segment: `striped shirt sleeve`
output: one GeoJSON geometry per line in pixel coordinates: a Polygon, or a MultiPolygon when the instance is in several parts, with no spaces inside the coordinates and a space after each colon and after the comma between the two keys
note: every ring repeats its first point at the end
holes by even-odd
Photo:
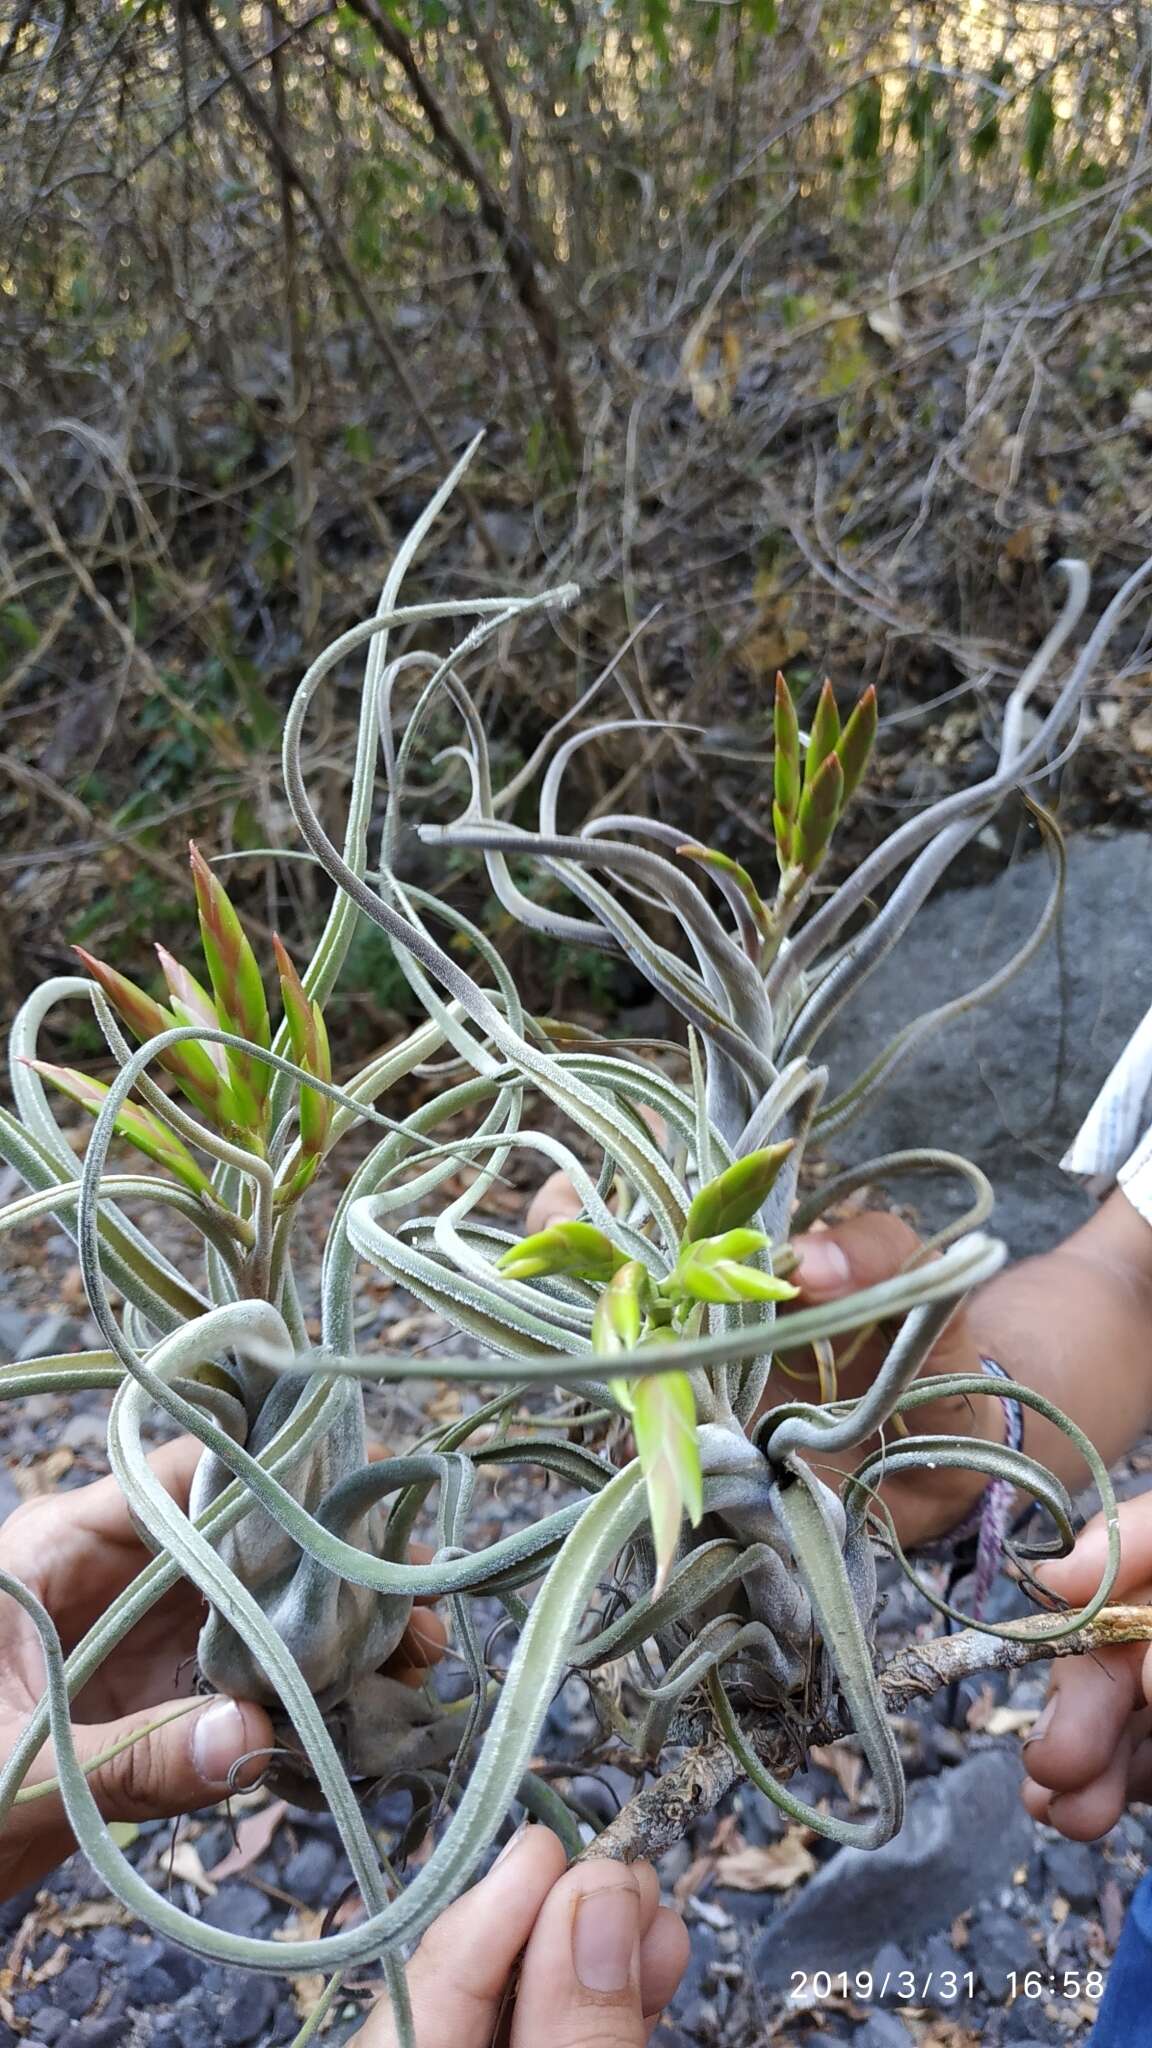
{"type": "Polygon", "coordinates": [[[1152,1225],[1152,1010],[1149,1011],[1106,1079],[1085,1120],[1061,1162],[1063,1170],[1087,1181],[1094,1193],[1101,1194],[1117,1183],[1138,1212],[1152,1225]]]}

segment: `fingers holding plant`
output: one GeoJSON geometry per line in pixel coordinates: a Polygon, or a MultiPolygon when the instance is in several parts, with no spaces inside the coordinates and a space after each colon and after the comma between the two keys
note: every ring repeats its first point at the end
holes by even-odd
{"type": "MultiPolygon", "coordinates": [[[[1152,1786],[1152,1648],[1140,1643],[1102,1648],[1091,1656],[1059,1660],[1052,1669],[1047,1702],[1023,1746],[1026,1773],[1023,1797],[1031,1814],[1076,1840],[1091,1840],[1111,1829],[1130,1800],[1146,1797],[1152,1786]]],[[[1121,1561],[1113,1598],[1134,1605],[1152,1604],[1152,1496],[1144,1495],[1119,1504],[1121,1561]]],[[[1052,1595],[1074,1607],[1089,1599],[1099,1583],[1107,1556],[1107,1531],[1103,1515],[1086,1524],[1069,1556],[1038,1567],[1038,1578],[1052,1595]]]]}
{"type": "MultiPolygon", "coordinates": [[[[566,1871],[563,1847],[545,1827],[526,1827],[513,1839],[483,1880],[448,1909],[423,1938],[407,1972],[418,2048],[489,2048],[495,2037],[505,2048],[644,2048],[659,2014],[674,1994],[688,1960],[688,1938],[679,1914],[661,1905],[657,1876],[650,1865],[584,1861],[566,1871]]],[[[356,2038],[356,2048],[395,2048],[397,2033],[386,2001],[382,2001],[356,2038]]]]}

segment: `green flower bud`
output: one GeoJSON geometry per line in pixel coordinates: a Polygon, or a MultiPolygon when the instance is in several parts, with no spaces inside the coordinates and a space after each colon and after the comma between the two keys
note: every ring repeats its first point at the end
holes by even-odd
{"type": "Polygon", "coordinates": [[[778,860],[782,873],[792,862],[792,840],[802,787],[798,721],[794,701],[783,674],[777,671],[775,683],[774,724],[774,795],[773,814],[778,860]]]}
{"type": "MultiPolygon", "coordinates": [[[[190,855],[202,942],[221,1026],[265,1049],[271,1046],[270,1020],[259,967],[236,912],[224,888],[192,841],[190,855]]],[[[245,1129],[261,1132],[272,1070],[246,1053],[227,1049],[228,1066],[240,1122],[245,1129]]]]}
{"type": "Polygon", "coordinates": [[[815,873],[826,852],[842,809],[844,778],[839,758],[833,753],[828,755],[812,780],[806,784],[801,800],[794,843],[795,862],[808,876],[815,873]]]}
{"type": "Polygon", "coordinates": [[[716,1235],[748,1222],[757,1214],[775,1182],[783,1164],[794,1148],[794,1140],[786,1140],[753,1152],[738,1160],[698,1191],[689,1208],[684,1231],[684,1243],[716,1235]]]}
{"type": "MultiPolygon", "coordinates": [[[[308,997],[296,968],[277,935],[273,939],[285,1015],[293,1056],[298,1064],[323,1081],[331,1081],[331,1060],[326,1028],[318,1005],[308,997]]],[[[324,1151],[331,1122],[333,1106],[331,1098],[301,1085],[298,1108],[301,1149],[305,1158],[317,1162],[324,1151]]]]}
{"type": "Polygon", "coordinates": [[[638,1261],[626,1261],[619,1268],[600,1296],[594,1314],[592,1328],[592,1346],[598,1354],[609,1357],[632,1351],[639,1344],[643,1328],[645,1304],[649,1288],[649,1279],[645,1268],[638,1261]]]}
{"type": "Polygon", "coordinates": [[[741,1262],[767,1247],[769,1240],[760,1232],[735,1228],[716,1236],[685,1245],[675,1268],[662,1287],[670,1297],[714,1304],[760,1301],[780,1302],[794,1298],[800,1290],[790,1283],[741,1262]]]}
{"type": "Polygon", "coordinates": [[[522,1280],[553,1274],[565,1274],[590,1281],[606,1283],[627,1263],[626,1255],[618,1250],[605,1233],[587,1222],[567,1221],[552,1226],[509,1247],[497,1261],[497,1270],[511,1278],[522,1280]]]}
{"type": "Polygon", "coordinates": [[[858,786],[870,759],[878,727],[878,708],[875,687],[870,685],[863,692],[844,727],[836,749],[842,767],[844,780],[842,805],[846,803],[858,786]]]}
{"type": "MultiPolygon", "coordinates": [[[[159,1064],[176,1079],[188,1100],[209,1122],[222,1131],[237,1123],[236,1107],[232,1089],[204,1047],[191,1040],[172,1047],[159,1056],[159,1064]]],[[[75,952],[104,991],[118,1016],[142,1043],[172,1029],[180,1020],[126,977],[77,946],[75,952]]]]}
{"type": "Polygon", "coordinates": [[[805,784],[810,784],[828,756],[835,751],[841,734],[841,724],[831,681],[825,678],[812,720],[805,760],[805,784]]]}
{"type": "MultiPolygon", "coordinates": [[[[191,1153],[161,1119],[142,1105],[126,1101],[114,1118],[115,1132],[197,1195],[209,1193],[211,1185],[209,1177],[200,1167],[191,1153]]],[[[31,1058],[26,1064],[94,1116],[99,1113],[110,1091],[105,1084],[76,1070],[31,1058]]]]}

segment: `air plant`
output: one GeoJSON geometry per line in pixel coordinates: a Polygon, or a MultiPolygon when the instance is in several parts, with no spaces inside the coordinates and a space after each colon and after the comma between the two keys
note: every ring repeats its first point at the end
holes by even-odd
{"type": "MultiPolygon", "coordinates": [[[[941,873],[1013,791],[1028,791],[1070,737],[1093,664],[1152,566],[1128,578],[1026,737],[1023,711],[1082,617],[1089,583],[1082,564],[1064,563],[1064,609],[1008,700],[995,773],[907,822],[815,908],[815,883],[841,815],[867,771],[877,704],[867,689],[844,724],[826,684],[805,732],[783,678],[775,702],[776,893],[763,895],[748,868],[662,822],[624,812],[560,829],[564,773],[575,752],[621,722],[556,729],[531,825],[521,824],[527,771],[495,788],[484,725],[461,677],[470,654],[523,617],[574,603],[572,585],[522,598],[401,605],[403,577],[466,465],[466,456],[400,548],[374,617],[341,636],[304,675],[285,722],[283,776],[305,850],[334,887],[328,923],[306,968],[275,948],[283,1017],[273,1032],[262,962],[209,858],[192,852],[206,982],[162,951],[163,1001],[98,961],[42,987],[17,1016],[11,1038],[14,1114],[0,1111],[0,1151],[30,1190],[0,1213],[2,1229],[50,1215],[74,1237],[101,1349],[24,1361],[0,1369],[3,1396],[116,1385],[107,1434],[111,1465],[157,1557],[65,1660],[46,1612],[7,1578],[41,1634],[48,1676],[44,1701],[0,1779],[0,1815],[50,1732],[71,1826],[111,1891],[160,1932],[211,1958],[261,1970],[335,1972],[384,1958],[406,2036],[400,1957],[478,1868],[517,1801],[574,1827],[533,1763],[549,1703],[567,1671],[632,1673],[605,1703],[619,1739],[652,1764],[702,1717],[771,1800],[834,1839],[877,1845],[901,1826],[905,1781],[874,1669],[875,1537],[892,1540],[873,1491],[882,1471],[953,1462],[1011,1480],[1049,1509],[1067,1549],[1073,1510],[1061,1485],[1030,1458],[991,1443],[915,1435],[916,1376],[950,1314],[1005,1256],[983,1229],[992,1194],[974,1166],[934,1149],[869,1163],[869,1182],[945,1166],[970,1186],[968,1213],[933,1242],[938,1256],[841,1302],[787,1313],[789,1242],[843,1193],[843,1178],[797,1193],[805,1145],[856,1115],[925,1033],[997,988],[1043,943],[1058,906],[1063,856],[1053,822],[1034,805],[1054,866],[1053,894],[1038,927],[1008,967],[962,1000],[912,1022],[866,1071],[834,1089],[819,1054],[828,1025],[898,942],[941,873]],[[183,1574],[210,1605],[199,1653],[201,1686],[267,1700],[280,1730],[279,1783],[332,1810],[364,1901],[363,1918],[322,1938],[264,1941],[203,1924],[146,1884],[107,1830],[75,1758],[68,1700],[140,1616],[183,1574]],[[556,942],[592,946],[632,962],[685,1027],[665,1051],[589,1037],[530,1013],[491,939],[451,905],[402,878],[398,855],[410,765],[433,713],[458,717],[468,788],[454,823],[420,828],[429,846],[478,854],[503,909],[556,942]],[[428,1372],[488,1390],[484,1404],[395,1459],[369,1460],[363,1389],[418,1370],[409,1354],[357,1343],[352,1299],[364,1260],[472,1340],[428,1372]],[[384,932],[427,1017],[403,1042],[338,1083],[324,1017],[360,919],[384,932]],[[857,1735],[875,1780],[875,1814],[849,1822],[806,1807],[763,1764],[765,1723],[805,1728],[832,1721],[857,1735]],[[329,836],[308,790],[306,724],[321,687],[358,649],[367,652],[354,773],[341,847],[329,836]],[[448,1600],[470,1691],[449,1705],[383,1675],[417,1596],[448,1600]],[[897,1330],[871,1388],[856,1400],[799,1380],[797,1398],[765,1408],[769,1369],[879,1324],[897,1330]],[[584,1214],[526,1239],[485,1214],[485,1198],[518,1150],[568,1172],[584,1214]],[[361,1805],[365,1787],[394,1780],[423,1787],[437,1840],[416,1875],[397,1891],[361,1805]],[[303,1302],[292,1253],[301,1200],[349,1134],[371,1128],[375,1140],[346,1180],[327,1240],[318,1301],[303,1302]],[[517,1465],[556,1476],[569,1496],[526,1527],[486,1544],[471,1529],[472,1491],[481,1472],[517,1465]],[[59,1003],[93,1010],[118,1072],[109,1088],[39,1059],[39,1033],[59,1003]],[[159,1409],[205,1447],[187,1515],[151,1476],[141,1426],[159,1409]],[[130,1218],[141,1197],[190,1219],[204,1242],[203,1272],[181,1273],[130,1218]],[[389,656],[390,635],[468,612],[473,624],[450,654],[389,656]],[[60,1090],[95,1118],[80,1162],[56,1119],[48,1089],[60,1090]],[[503,1607],[512,1656],[494,1673],[481,1636],[480,1602],[503,1607]],[[439,1051],[439,1094],[406,1108],[403,1083],[439,1051]],[[409,1561],[409,1532],[430,1512],[439,1544],[430,1563],[409,1561]],[[396,744],[395,686],[415,671],[423,685],[396,744]],[[862,1461],[837,1492],[818,1473],[856,1449],[862,1461]],[[519,886],[526,862],[552,879],[547,902],[519,886]],[[903,1416],[883,1458],[864,1447],[903,1416]],[[117,1141],[141,1157],[112,1167],[117,1141]]],[[[1117,1560],[1113,1496],[1093,1448],[1039,1396],[1017,1390],[1081,1444],[1112,1520],[1111,1566],[1088,1608],[1044,1621],[1045,1640],[1066,1638],[1106,1601],[1117,1560]]],[[[982,1380],[933,1380],[940,1394],[983,1392],[982,1380]]]]}

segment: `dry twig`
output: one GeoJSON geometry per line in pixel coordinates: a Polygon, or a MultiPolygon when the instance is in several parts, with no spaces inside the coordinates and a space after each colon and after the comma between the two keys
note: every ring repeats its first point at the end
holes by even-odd
{"type": "MultiPolygon", "coordinates": [[[[1106,1606],[1087,1627],[1054,1643],[1039,1636],[1052,1617],[1040,1613],[1019,1624],[1023,1632],[1034,1626],[1037,1638],[1009,1641],[976,1628],[912,1645],[898,1653],[880,1673],[881,1688],[890,1713],[903,1713],[911,1702],[985,1671],[1010,1671],[1054,1657],[1085,1655],[1125,1643],[1152,1642],[1152,1607],[1106,1606]]],[[[726,1744],[713,1738],[694,1746],[673,1767],[631,1799],[584,1853],[590,1857],[629,1861],[657,1856],[675,1844],[744,1777],[740,1764],[726,1744]]],[[[803,1767],[793,1733],[775,1724],[752,1725],[748,1728],[761,1762],[778,1778],[787,1778],[803,1767]]],[[[812,1744],[843,1736],[843,1729],[831,1726],[811,1733],[812,1744]]]]}

